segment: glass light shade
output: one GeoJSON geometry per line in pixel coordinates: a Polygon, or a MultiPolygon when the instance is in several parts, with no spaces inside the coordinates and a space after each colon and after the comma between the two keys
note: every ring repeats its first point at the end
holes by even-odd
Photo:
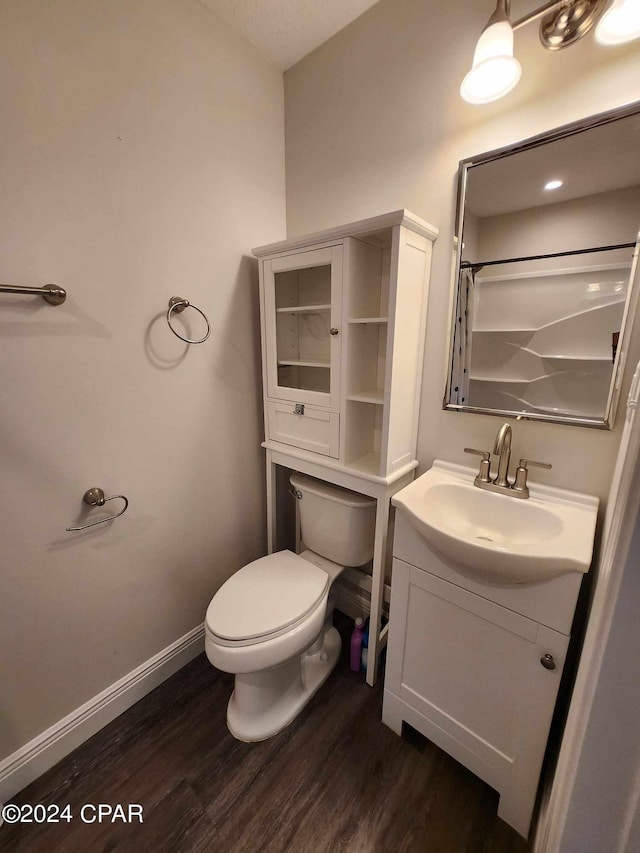
{"type": "Polygon", "coordinates": [[[609,45],[621,44],[640,37],[640,0],[614,0],[613,4],[603,15],[596,28],[596,40],[602,44],[609,45]]]}
{"type": "Polygon", "coordinates": [[[521,65],[513,56],[513,31],[508,19],[491,24],[485,29],[479,39],[475,50],[472,68],[465,77],[460,88],[460,94],[465,101],[474,104],[488,103],[504,96],[518,84],[521,74],[521,65]]]}

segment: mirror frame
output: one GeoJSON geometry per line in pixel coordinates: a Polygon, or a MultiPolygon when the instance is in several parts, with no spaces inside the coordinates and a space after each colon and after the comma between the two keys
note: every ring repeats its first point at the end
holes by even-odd
{"type": "Polygon", "coordinates": [[[462,241],[466,193],[469,168],[493,161],[601,126],[632,115],[640,114],[640,100],[573,122],[491,151],[459,160],[454,244],[455,248],[455,259],[450,327],[447,350],[447,361],[448,367],[443,404],[443,410],[465,413],[480,414],[519,419],[611,430],[614,422],[633,323],[628,320],[635,315],[640,287],[634,286],[638,271],[638,249],[640,245],[640,233],[636,242],[631,269],[629,294],[623,315],[621,340],[615,358],[606,409],[602,420],[536,413],[489,409],[450,403],[454,358],[453,347],[460,294],[460,276],[463,246],[462,241]]]}

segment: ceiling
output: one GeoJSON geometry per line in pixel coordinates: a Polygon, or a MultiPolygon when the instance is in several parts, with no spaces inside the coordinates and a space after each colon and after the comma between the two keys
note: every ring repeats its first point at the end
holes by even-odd
{"type": "Polygon", "coordinates": [[[640,113],[619,120],[473,167],[469,171],[465,207],[479,217],[493,216],[559,202],[640,184],[640,113]],[[545,182],[558,178],[565,182],[560,189],[548,193],[543,189],[545,182]]]}
{"type": "Polygon", "coordinates": [[[350,23],[375,4],[379,0],[201,0],[209,8],[223,19],[252,44],[274,65],[284,71],[350,23]]]}

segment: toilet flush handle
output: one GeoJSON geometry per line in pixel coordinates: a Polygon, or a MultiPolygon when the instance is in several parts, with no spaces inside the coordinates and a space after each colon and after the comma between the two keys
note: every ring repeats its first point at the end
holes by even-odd
{"type": "Polygon", "coordinates": [[[302,499],[302,493],[300,490],[296,489],[290,488],[289,493],[294,497],[299,500],[302,499]]]}

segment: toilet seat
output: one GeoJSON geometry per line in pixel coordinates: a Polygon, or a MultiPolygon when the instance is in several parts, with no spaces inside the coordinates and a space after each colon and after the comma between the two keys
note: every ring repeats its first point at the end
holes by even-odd
{"type": "Polygon", "coordinates": [[[279,636],[294,629],[314,611],[327,594],[330,583],[330,576],[316,565],[290,551],[286,550],[263,557],[245,566],[227,580],[213,598],[207,610],[205,623],[207,629],[218,644],[232,647],[257,644],[279,636]]]}

